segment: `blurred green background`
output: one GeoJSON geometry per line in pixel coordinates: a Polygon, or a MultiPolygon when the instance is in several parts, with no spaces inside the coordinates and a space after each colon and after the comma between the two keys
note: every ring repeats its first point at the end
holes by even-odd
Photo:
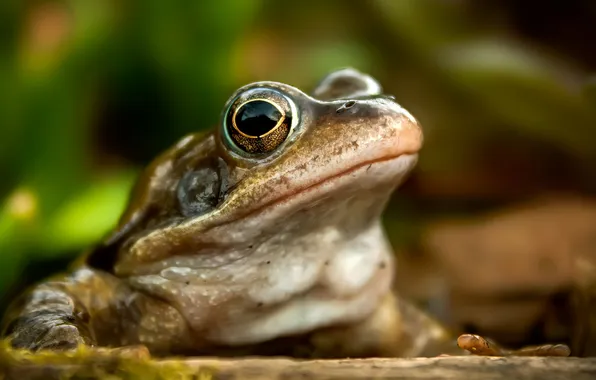
{"type": "Polygon", "coordinates": [[[62,268],[79,253],[106,234],[119,217],[135,174],[153,157],[186,133],[209,128],[217,124],[221,106],[237,87],[255,80],[283,81],[309,91],[324,74],[338,67],[352,66],[376,76],[387,91],[420,120],[427,134],[418,169],[392,202],[386,216],[389,233],[397,249],[418,244],[420,226],[443,215],[469,215],[554,192],[593,194],[596,189],[596,76],[592,76],[596,65],[596,1],[545,1],[487,0],[302,1],[244,0],[193,1],[169,0],[43,1],[3,0],[0,4],[0,290],[1,304],[29,283],[62,268]]]}

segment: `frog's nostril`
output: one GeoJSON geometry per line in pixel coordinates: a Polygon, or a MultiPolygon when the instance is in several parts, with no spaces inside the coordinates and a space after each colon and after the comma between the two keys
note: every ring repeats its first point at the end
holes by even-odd
{"type": "Polygon", "coordinates": [[[353,100],[349,100],[336,110],[337,113],[340,113],[344,111],[353,107],[356,103],[357,102],[353,100]]]}

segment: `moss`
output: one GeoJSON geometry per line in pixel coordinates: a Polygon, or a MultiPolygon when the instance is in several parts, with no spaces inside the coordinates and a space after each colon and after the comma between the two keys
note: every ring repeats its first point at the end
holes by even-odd
{"type": "Polygon", "coordinates": [[[45,351],[34,353],[23,350],[17,350],[10,348],[7,342],[3,341],[0,346],[0,378],[33,379],[125,379],[129,380],[138,379],[152,380],[165,379],[174,379],[178,380],[195,379],[208,380],[212,379],[215,369],[211,367],[194,368],[188,365],[184,358],[172,358],[165,361],[156,360],[146,355],[140,355],[138,350],[125,351],[118,349],[80,347],[70,352],[59,352],[45,351]]]}

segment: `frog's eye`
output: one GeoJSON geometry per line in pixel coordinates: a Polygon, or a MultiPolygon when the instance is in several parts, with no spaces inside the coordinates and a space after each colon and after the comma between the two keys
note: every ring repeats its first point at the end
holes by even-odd
{"type": "Polygon", "coordinates": [[[283,143],[290,134],[293,126],[295,105],[284,95],[276,90],[265,88],[259,88],[247,91],[239,95],[230,105],[223,120],[223,134],[226,141],[233,149],[252,154],[261,154],[271,152],[283,143]]]}

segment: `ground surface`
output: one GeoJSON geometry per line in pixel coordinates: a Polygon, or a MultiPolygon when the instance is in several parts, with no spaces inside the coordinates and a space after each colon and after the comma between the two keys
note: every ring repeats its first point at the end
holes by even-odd
{"type": "Polygon", "coordinates": [[[83,379],[97,378],[122,379],[316,379],[463,379],[538,379],[542,380],[555,379],[591,380],[596,378],[596,358],[567,358],[511,357],[507,358],[493,357],[453,357],[406,359],[385,359],[298,361],[282,358],[253,358],[226,360],[203,358],[199,359],[151,361],[110,356],[100,357],[90,356],[85,358],[81,357],[65,360],[48,361],[41,363],[21,359],[9,362],[3,359],[2,366],[2,379],[83,379]]]}

